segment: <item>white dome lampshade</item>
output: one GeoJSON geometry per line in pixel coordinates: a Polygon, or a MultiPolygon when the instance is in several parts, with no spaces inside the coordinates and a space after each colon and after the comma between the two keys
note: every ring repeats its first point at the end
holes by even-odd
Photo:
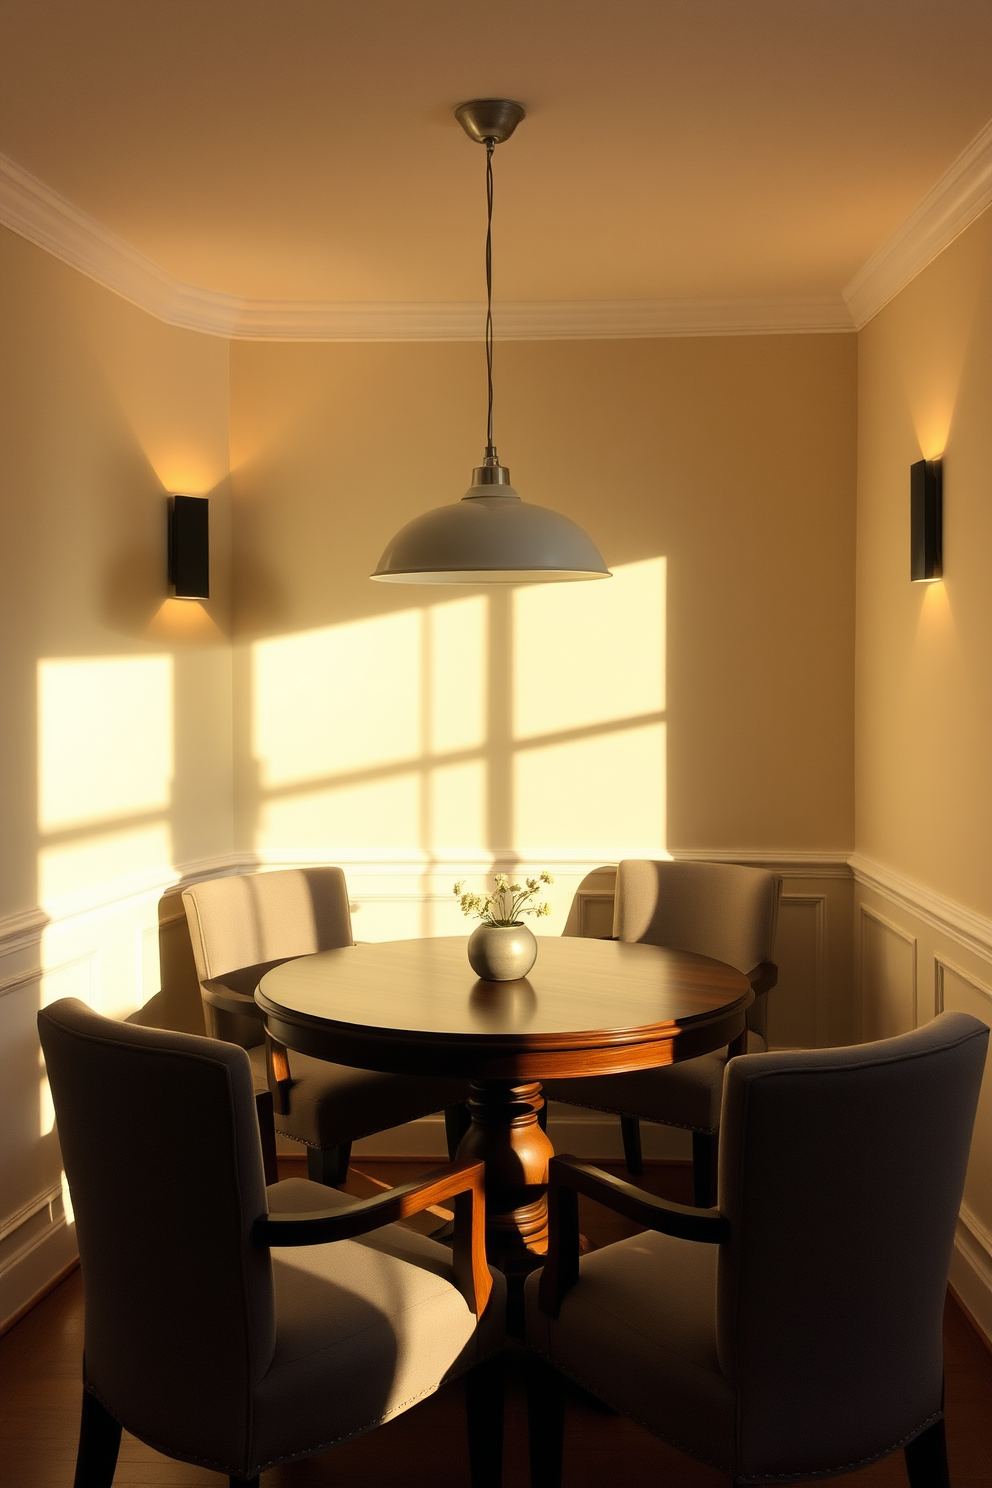
{"type": "Polygon", "coordinates": [[[404,526],[388,544],[371,579],[383,582],[411,584],[514,584],[584,580],[612,577],[594,543],[575,522],[556,512],[523,502],[510,484],[509,471],[500,465],[493,439],[492,207],[493,203],[492,156],[496,145],[508,139],[525,114],[522,105],[506,99],[478,99],[460,106],[454,113],[470,138],[485,145],[488,214],[486,246],[487,311],[485,329],[488,384],[487,440],[483,465],[475,469],[472,486],[459,503],[429,510],[404,526]]]}
{"type": "Polygon", "coordinates": [[[388,544],[371,578],[382,582],[429,584],[515,584],[607,578],[611,576],[595,544],[575,522],[554,511],[522,501],[509,482],[509,472],[503,467],[478,467],[473,485],[460,502],[428,510],[403,527],[388,544]]]}

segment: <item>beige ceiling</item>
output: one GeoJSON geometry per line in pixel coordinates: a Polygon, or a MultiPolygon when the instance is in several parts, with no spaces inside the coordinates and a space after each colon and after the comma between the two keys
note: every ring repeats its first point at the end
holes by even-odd
{"type": "Polygon", "coordinates": [[[347,300],[469,300],[480,296],[484,156],[452,120],[451,107],[466,97],[504,94],[524,101],[530,116],[497,156],[497,295],[509,299],[640,299],[838,292],[992,115],[992,3],[988,0],[351,0],[4,0],[0,7],[0,149],[186,282],[247,297],[347,300]]]}

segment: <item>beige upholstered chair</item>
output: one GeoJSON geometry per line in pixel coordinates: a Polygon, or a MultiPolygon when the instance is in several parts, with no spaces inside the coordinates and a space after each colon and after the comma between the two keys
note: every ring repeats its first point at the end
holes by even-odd
{"type": "MultiPolygon", "coordinates": [[[[766,1048],[767,994],[778,976],[772,958],[781,881],[767,871],[736,865],[689,862],[623,860],[618,866],[613,937],[626,942],[642,942],[705,955],[733,966],[750,977],[757,997],[748,1014],[747,1052],[761,1052],[766,1048]]],[[[704,1206],[713,1202],[724,1069],[729,1051],[723,1050],[664,1068],[612,1075],[547,1082],[544,1095],[550,1099],[620,1114],[627,1170],[636,1175],[642,1171],[639,1119],[692,1130],[695,1202],[704,1206]]]]}
{"type": "Polygon", "coordinates": [[[351,1438],[397,1415],[453,1377],[465,1373],[474,1485],[498,1485],[503,1411],[495,1357],[502,1344],[505,1285],[485,1264],[482,1165],[452,1164],[421,1181],[363,1201],[299,1178],[265,1189],[249,1062],[244,1050],[225,1042],[129,1025],[102,1018],[72,998],[41,1011],[38,1019],[74,1211],[85,1293],[84,1393],[76,1488],[111,1488],[122,1427],[164,1454],[226,1474],[231,1484],[258,1484],[260,1472],[351,1438]],[[453,1251],[392,1222],[446,1196],[456,1201],[456,1237],[453,1251]]]}
{"type": "MultiPolygon", "coordinates": [[[[942,1322],[947,1276],[989,1036],[985,1023],[955,1012],[907,1035],[853,1048],[744,1056],[726,1066],[717,1213],[671,1204],[569,1158],[551,1160],[549,1263],[527,1283],[527,1340],[557,1369],[675,1446],[728,1472],[736,1484],[777,1483],[850,1472],[903,1447],[913,1488],[947,1488],[943,1423],[942,1322]],[[636,1220],[648,1230],[579,1259],[576,1198],[579,1191],[636,1220]]],[[[533,1405],[534,1488],[556,1488],[560,1480],[562,1429],[560,1376],[540,1370],[533,1405]]]]}
{"type": "Polygon", "coordinates": [[[182,894],[202,996],[207,1033],[248,1049],[257,1090],[272,1090],[276,1131],[307,1145],[309,1178],[332,1186],[345,1180],[353,1140],[445,1109],[449,1154],[452,1158],[464,1125],[462,1103],[470,1090],[466,1081],[380,1073],[334,1064],[267,1044],[262,1017],[252,995],[265,972],[289,958],[354,944],[345,874],[336,866],[216,878],[185,890],[182,894]]]}

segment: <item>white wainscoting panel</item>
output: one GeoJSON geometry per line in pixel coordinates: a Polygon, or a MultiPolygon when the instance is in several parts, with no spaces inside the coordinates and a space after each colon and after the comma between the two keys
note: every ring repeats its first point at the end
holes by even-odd
{"type": "MultiPolygon", "coordinates": [[[[868,925],[868,950],[861,938],[862,1000],[866,1038],[901,1031],[909,1013],[909,963],[915,959],[913,1023],[924,1024],[941,1011],[963,1011],[992,1026],[992,920],[890,869],[856,854],[852,859],[856,922],[861,936],[868,925]]],[[[992,1347],[992,1064],[990,1060],[980,1098],[965,1189],[950,1270],[950,1284],[992,1347]]]]}
{"type": "Polygon", "coordinates": [[[916,1027],[917,938],[863,903],[860,910],[860,978],[863,1039],[868,1040],[890,1037],[916,1027]]]}
{"type": "Polygon", "coordinates": [[[821,1005],[825,994],[826,952],[825,941],[826,899],[824,894],[797,894],[784,891],[780,904],[775,955],[779,971],[778,984],[768,997],[768,1023],[769,1043],[771,1048],[813,1048],[820,1044],[821,1005]]]}

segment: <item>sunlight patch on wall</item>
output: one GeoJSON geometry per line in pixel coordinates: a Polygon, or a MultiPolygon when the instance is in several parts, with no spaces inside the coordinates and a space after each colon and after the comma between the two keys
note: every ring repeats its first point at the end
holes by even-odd
{"type": "Polygon", "coordinates": [[[513,733],[519,739],[658,712],[665,709],[665,635],[666,559],[661,557],[615,567],[611,583],[546,585],[523,588],[514,593],[513,656],[514,680],[513,733]]]}
{"type": "MultiPolygon", "coordinates": [[[[299,634],[260,640],[252,646],[253,740],[260,786],[254,843],[265,853],[358,851],[372,857],[411,849],[443,859],[491,852],[559,849],[580,855],[665,851],[665,649],[666,559],[659,557],[619,566],[610,585],[529,586],[498,597],[474,595],[299,634]]],[[[432,933],[451,916],[425,910],[418,933],[432,933]]]]}
{"type": "Polygon", "coordinates": [[[486,837],[486,769],[482,760],[436,767],[429,772],[427,786],[430,802],[427,846],[432,848],[477,850],[486,837]]]}
{"type": "Polygon", "coordinates": [[[420,616],[413,610],[258,642],[253,647],[253,746],[263,786],[274,787],[411,759],[421,748],[421,657],[420,616]]]}
{"type": "Polygon", "coordinates": [[[158,655],[44,660],[38,663],[39,723],[39,827],[46,832],[161,810],[169,805],[173,767],[173,658],[158,655]]]}
{"type": "Polygon", "coordinates": [[[147,875],[157,880],[167,878],[171,867],[171,834],[167,823],[163,822],[112,832],[94,832],[84,838],[42,848],[38,856],[39,902],[43,908],[70,914],[73,910],[73,896],[86,896],[98,886],[121,885],[121,893],[134,892],[136,883],[147,875]]]}
{"type": "Polygon", "coordinates": [[[430,726],[429,748],[435,752],[476,748],[484,742],[486,724],[487,642],[487,601],[482,595],[433,606],[425,612],[427,656],[429,660],[430,726]]]}
{"type": "Polygon", "coordinates": [[[594,846],[607,857],[650,855],[665,851],[666,730],[661,722],[520,751],[514,760],[514,845],[523,850],[556,848],[586,850],[594,846]]]}
{"type": "Polygon", "coordinates": [[[297,847],[326,849],[330,844],[337,848],[366,848],[376,850],[420,841],[420,782],[417,774],[409,772],[379,780],[312,790],[265,801],[261,807],[255,843],[262,848],[297,847]]]}

